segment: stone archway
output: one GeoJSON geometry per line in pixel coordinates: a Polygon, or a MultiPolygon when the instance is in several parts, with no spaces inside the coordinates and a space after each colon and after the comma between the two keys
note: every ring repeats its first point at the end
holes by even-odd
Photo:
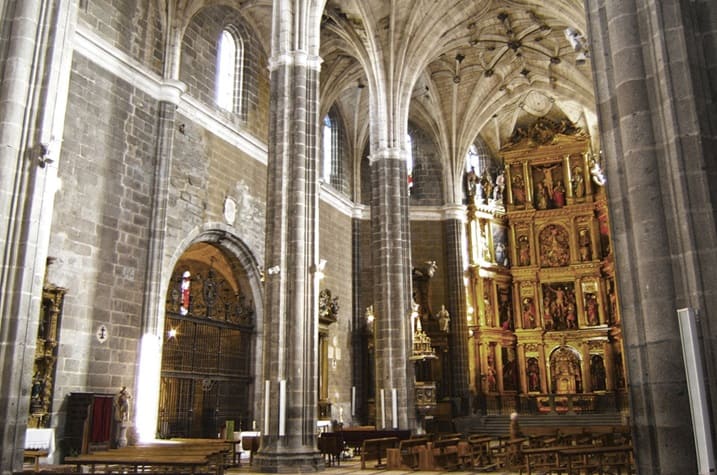
{"type": "Polygon", "coordinates": [[[251,385],[254,372],[252,368],[256,311],[251,289],[249,272],[243,268],[239,258],[223,246],[209,242],[195,242],[186,249],[175,265],[166,294],[157,432],[160,437],[215,437],[224,429],[233,425],[236,430],[252,426],[251,385]]]}

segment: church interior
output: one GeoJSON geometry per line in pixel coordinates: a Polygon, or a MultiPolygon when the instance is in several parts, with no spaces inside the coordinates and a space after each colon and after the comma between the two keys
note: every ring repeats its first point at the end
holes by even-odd
{"type": "Polygon", "coordinates": [[[518,415],[524,429],[546,432],[576,425],[620,427],[629,443],[631,474],[711,473],[715,470],[717,389],[717,213],[717,6],[708,1],[519,0],[0,0],[0,146],[0,243],[3,250],[0,283],[0,473],[20,473],[33,441],[43,448],[40,464],[56,465],[91,452],[166,440],[250,437],[253,468],[262,472],[320,471],[328,464],[320,438],[328,433],[375,430],[374,435],[439,436],[501,431],[518,415]]]}

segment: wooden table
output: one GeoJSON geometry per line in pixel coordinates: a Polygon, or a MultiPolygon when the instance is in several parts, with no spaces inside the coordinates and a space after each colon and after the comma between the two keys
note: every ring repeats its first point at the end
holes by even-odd
{"type": "Polygon", "coordinates": [[[225,464],[233,446],[233,441],[216,440],[186,439],[188,440],[175,443],[160,442],[119,448],[71,457],[65,457],[65,463],[77,465],[79,473],[83,465],[89,467],[91,473],[95,473],[99,467],[103,467],[106,472],[109,467],[117,465],[131,468],[130,472],[137,473],[146,469],[179,470],[194,474],[198,471],[206,472],[213,467],[217,475],[223,475],[225,464]]]}

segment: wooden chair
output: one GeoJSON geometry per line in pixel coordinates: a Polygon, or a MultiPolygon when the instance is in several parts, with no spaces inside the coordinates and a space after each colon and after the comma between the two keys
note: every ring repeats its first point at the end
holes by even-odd
{"type": "Polygon", "coordinates": [[[330,432],[320,433],[317,443],[319,451],[321,452],[327,462],[327,466],[331,466],[335,463],[339,467],[341,456],[344,450],[344,441],[341,433],[330,432]]]}

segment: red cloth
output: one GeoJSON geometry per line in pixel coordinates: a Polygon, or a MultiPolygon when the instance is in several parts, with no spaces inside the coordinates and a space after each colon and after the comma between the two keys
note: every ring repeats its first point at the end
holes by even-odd
{"type": "Polygon", "coordinates": [[[91,426],[90,435],[90,443],[99,443],[106,442],[110,440],[112,420],[113,404],[113,398],[96,396],[93,401],[91,426]]]}

